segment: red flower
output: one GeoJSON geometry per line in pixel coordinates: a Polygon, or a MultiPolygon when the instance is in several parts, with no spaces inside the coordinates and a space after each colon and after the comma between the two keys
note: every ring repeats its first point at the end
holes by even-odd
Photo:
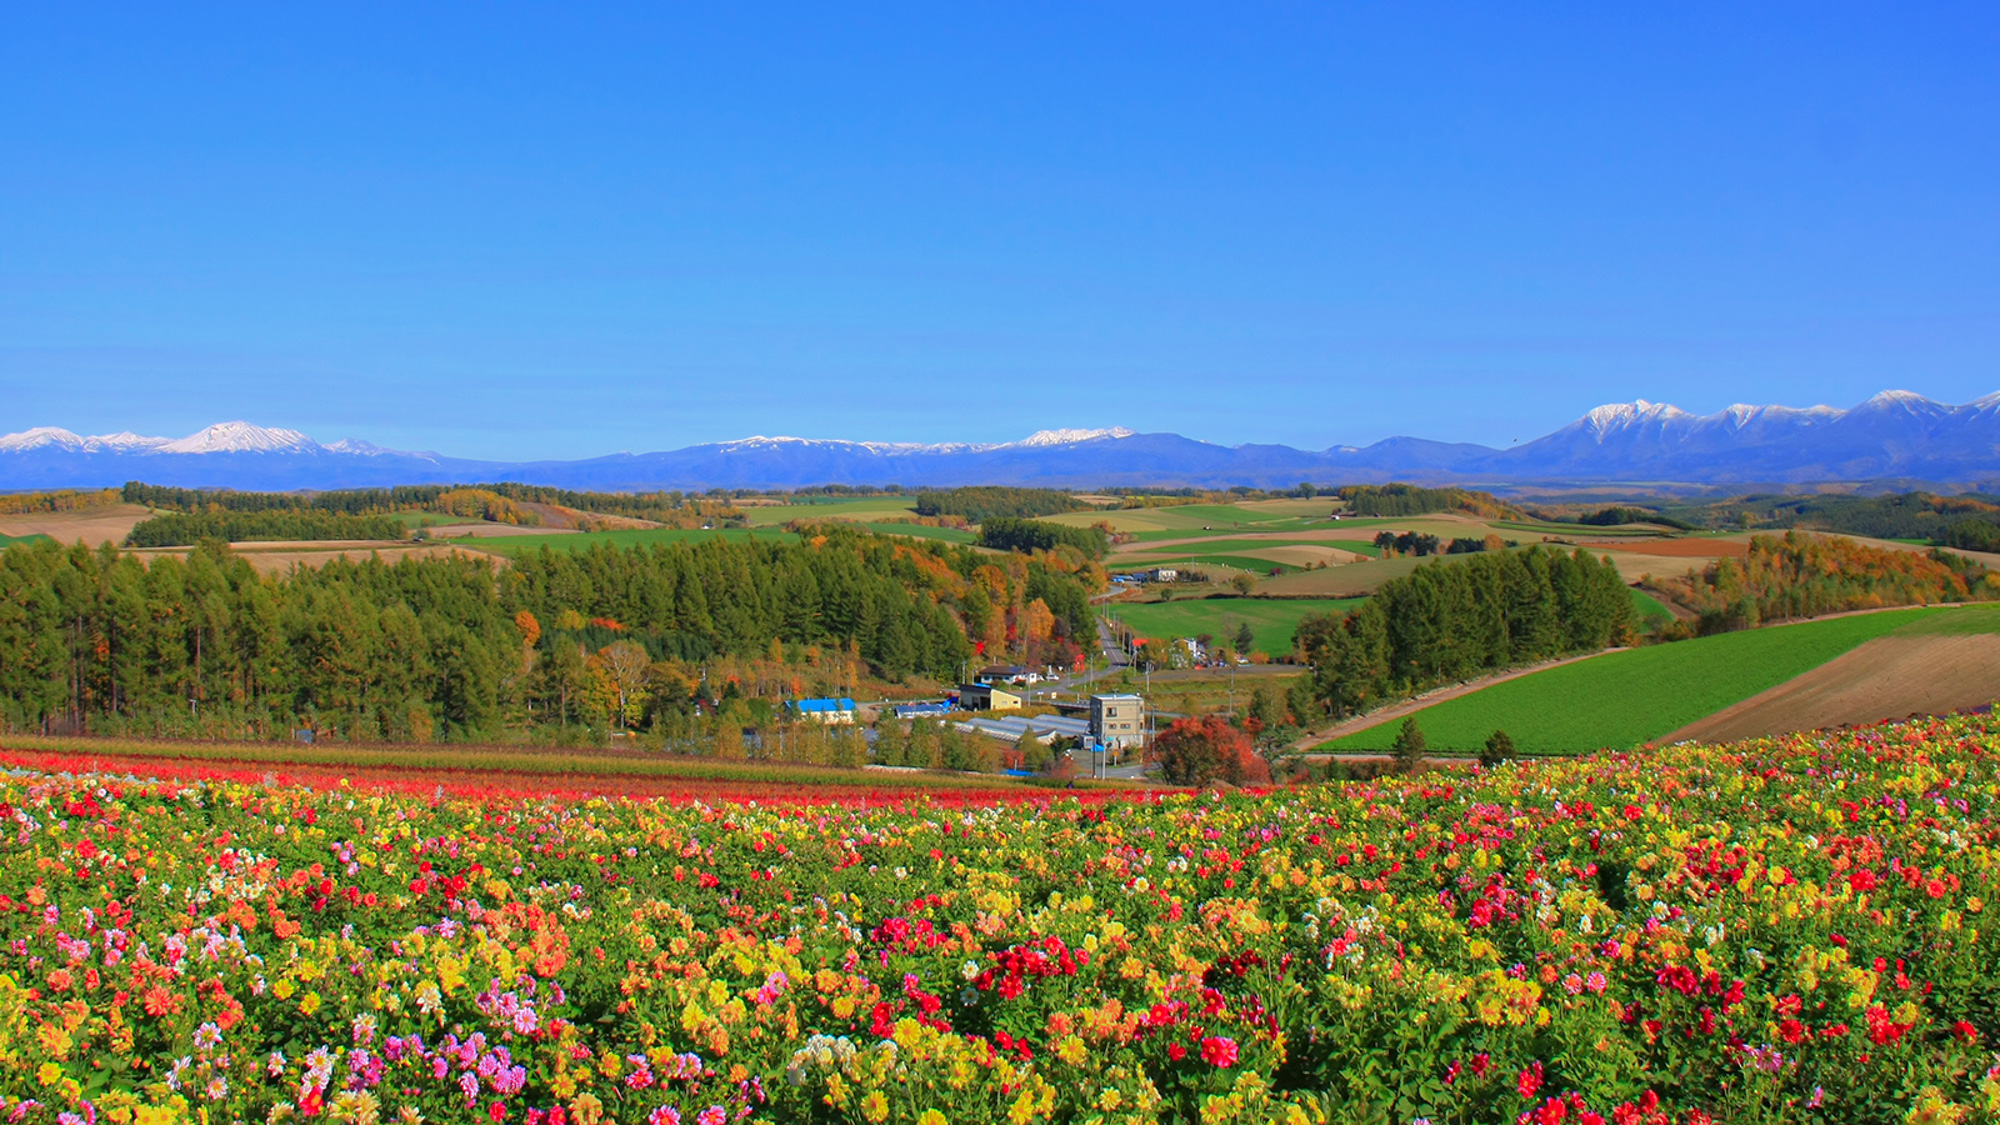
{"type": "Polygon", "coordinates": [[[1523,1099],[1532,1099],[1543,1083],[1543,1066],[1538,1062],[1532,1062],[1529,1066],[1523,1069],[1517,1077],[1517,1090],[1523,1099]]]}
{"type": "Polygon", "coordinates": [[[1979,1039],[1979,1032],[1972,1024],[1964,1020],[1958,1020],[1953,1027],[1954,1034],[1965,1043],[1970,1044],[1976,1043],[1979,1039]]]}
{"type": "Polygon", "coordinates": [[[1227,1067],[1235,1064],[1239,1054],[1238,1047],[1234,1040],[1228,1037],[1212,1036],[1202,1040],[1201,1051],[1203,1059],[1212,1065],[1219,1067],[1227,1067]]]}

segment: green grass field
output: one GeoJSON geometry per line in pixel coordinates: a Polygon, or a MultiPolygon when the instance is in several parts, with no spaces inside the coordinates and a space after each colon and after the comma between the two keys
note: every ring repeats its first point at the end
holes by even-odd
{"type": "Polygon", "coordinates": [[[1156,559],[1139,560],[1145,567],[1170,563],[1198,567],[1204,565],[1229,568],[1258,575],[1267,575],[1274,567],[1287,573],[1302,569],[1295,565],[1246,556],[1201,554],[1164,556],[1156,559]]]}
{"type": "MultiPolygon", "coordinates": [[[[1920,608],[1845,617],[1726,634],[1612,653],[1505,682],[1420,710],[1415,716],[1432,750],[1475,751],[1495,729],[1507,731],[1521,752],[1555,754],[1630,748],[1664,735],[1797,676],[1872,639],[1944,615],[1979,612],[1920,608]]],[[[1381,751],[1389,748],[1401,720],[1397,719],[1322,745],[1320,750],[1381,751]]]]}
{"type": "Polygon", "coordinates": [[[1141,636],[1157,639],[1197,636],[1206,632],[1222,642],[1232,636],[1239,624],[1248,622],[1254,634],[1253,650],[1275,656],[1291,651],[1293,634],[1300,620],[1309,615],[1343,612],[1360,603],[1360,599],[1272,599],[1226,597],[1143,604],[1119,604],[1113,615],[1141,636]]]}
{"type": "Polygon", "coordinates": [[[1673,620],[1674,615],[1664,604],[1645,592],[1635,588],[1631,591],[1640,625],[1643,628],[1656,621],[1664,623],[1673,620]]]}
{"type": "Polygon", "coordinates": [[[512,558],[543,548],[560,551],[586,550],[598,544],[625,547],[702,541],[715,538],[738,540],[753,538],[796,539],[792,534],[771,528],[753,529],[724,528],[715,530],[663,529],[617,530],[604,532],[503,536],[454,540],[456,544],[469,550],[483,551],[512,558]]]}
{"type": "Polygon", "coordinates": [[[0,549],[17,544],[27,544],[42,540],[51,539],[48,535],[38,533],[17,537],[0,534],[0,549]]]}
{"type": "Polygon", "coordinates": [[[853,498],[802,499],[798,502],[780,505],[751,505],[741,509],[751,526],[778,526],[795,519],[837,519],[864,522],[914,515],[915,498],[906,494],[853,498]]]}
{"type": "Polygon", "coordinates": [[[958,544],[972,544],[979,538],[974,532],[953,528],[932,527],[906,522],[869,522],[862,525],[879,534],[905,536],[943,541],[958,544]]]}

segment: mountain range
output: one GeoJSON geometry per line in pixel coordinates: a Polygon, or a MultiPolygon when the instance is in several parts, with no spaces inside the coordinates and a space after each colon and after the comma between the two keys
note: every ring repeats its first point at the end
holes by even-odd
{"type": "Polygon", "coordinates": [[[1893,481],[1959,485],[2000,482],[2000,392],[1954,407],[1905,391],[1886,391],[1850,409],[1737,405],[1707,416],[1644,400],[1600,407],[1550,434],[1507,449],[1406,437],[1314,451],[1279,445],[1220,445],[1166,433],[1137,433],[1129,429],[1044,430],[1018,442],[925,444],[758,437],[644,454],[625,453],[574,461],[496,462],[382,448],[353,438],[324,445],[297,431],[230,421],[178,440],[125,433],[89,437],[46,426],[0,437],[0,490],[114,486],[131,479],[173,486],[279,490],[507,480],[579,489],[792,488],[823,484],[934,486],[988,484],[1060,487],[1264,487],[1399,480],[1490,484],[1673,483],[1707,485],[1893,481]]]}

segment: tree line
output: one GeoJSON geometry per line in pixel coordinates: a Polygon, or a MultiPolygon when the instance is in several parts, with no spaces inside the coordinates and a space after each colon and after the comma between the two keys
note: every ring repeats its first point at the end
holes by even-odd
{"type": "Polygon", "coordinates": [[[1461,511],[1484,518],[1522,518],[1523,512],[1488,493],[1453,487],[1429,488],[1403,483],[1390,483],[1381,485],[1347,485],[1338,489],[1336,495],[1344,502],[1347,512],[1355,515],[1383,517],[1404,517],[1447,511],[1461,511]]]}
{"type": "Polygon", "coordinates": [[[630,493],[590,492],[508,482],[461,485],[434,484],[303,492],[266,492],[157,486],[134,481],[126,483],[118,494],[126,502],[178,512],[232,512],[321,511],[359,516],[415,511],[429,511],[524,524],[540,522],[520,505],[535,504],[564,508],[577,512],[642,519],[671,526],[741,520],[742,512],[725,500],[700,497],[674,490],[630,493]]]}
{"type": "Polygon", "coordinates": [[[1102,527],[1082,528],[1036,520],[1008,518],[995,518],[982,523],[978,544],[992,549],[1025,552],[1052,551],[1062,547],[1071,547],[1091,559],[1101,558],[1109,549],[1109,536],[1102,527]]]}
{"type": "Polygon", "coordinates": [[[8,494],[0,494],[0,515],[55,513],[109,506],[120,502],[120,493],[114,489],[97,490],[62,490],[8,494]]]}
{"type": "Polygon", "coordinates": [[[187,546],[206,540],[229,542],[309,540],[369,540],[392,541],[407,539],[409,532],[402,522],[389,516],[366,516],[311,509],[276,510],[172,512],[138,522],[123,540],[126,546],[144,548],[187,546]]]}
{"type": "Polygon", "coordinates": [[[1082,510],[1089,507],[1069,493],[1057,490],[994,486],[969,486],[959,488],[921,491],[917,496],[914,509],[919,516],[957,515],[972,523],[983,523],[992,518],[1030,518],[1082,510]]]}
{"type": "Polygon", "coordinates": [[[1766,620],[1810,617],[1833,612],[1889,606],[1915,605],[2000,597],[2000,578],[1958,557],[1935,551],[1929,554],[1872,547],[1844,537],[1815,535],[1791,529],[1783,537],[1753,536],[1744,559],[1723,558],[1677,578],[1653,579],[1654,587],[1700,614],[1696,632],[1711,633],[1753,627],[1766,620]]]}
{"type": "MultiPolygon", "coordinates": [[[[74,725],[107,733],[279,738],[300,727],[354,740],[505,739],[607,713],[617,689],[644,690],[655,712],[684,712],[726,690],[705,678],[710,660],[748,673],[753,662],[819,651],[865,665],[883,678],[955,676],[979,643],[994,653],[1028,646],[1036,620],[1046,618],[1042,643],[1089,626],[1086,585],[1102,575],[1053,557],[1000,559],[946,544],[897,540],[831,525],[802,543],[761,540],[532,552],[497,572],[488,561],[457,557],[345,562],[263,576],[219,544],[198,545],[184,560],[41,542],[0,551],[0,724],[12,730],[74,725]],[[622,644],[639,649],[616,658],[639,667],[627,684],[608,650],[622,644]]],[[[624,719],[644,724],[653,718],[627,698],[624,719]]]]}
{"type": "Polygon", "coordinates": [[[1417,692],[1500,668],[1597,650],[1631,639],[1634,612],[1630,593],[1609,559],[1599,560],[1580,549],[1569,555],[1537,544],[1521,551],[1479,553],[1454,563],[1433,563],[1385,584],[1362,605],[1345,614],[1308,616],[1296,629],[1296,642],[1312,669],[1312,692],[1322,708],[1336,718],[1359,712],[1388,697],[1417,692]]]}

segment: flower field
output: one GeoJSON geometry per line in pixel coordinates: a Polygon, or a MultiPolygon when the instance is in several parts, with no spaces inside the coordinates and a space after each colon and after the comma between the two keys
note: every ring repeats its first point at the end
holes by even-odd
{"type": "Polygon", "coordinates": [[[0,1118],[25,1123],[236,1121],[605,1123],[1286,1121],[1599,1123],[1980,1121],[1999,1114],[2000,953],[1992,929],[2000,722],[1970,717],[1763,742],[1564,761],[1250,795],[978,807],[699,803],[528,795],[479,799],[225,779],[166,784],[24,775],[0,779],[0,1118]]]}

